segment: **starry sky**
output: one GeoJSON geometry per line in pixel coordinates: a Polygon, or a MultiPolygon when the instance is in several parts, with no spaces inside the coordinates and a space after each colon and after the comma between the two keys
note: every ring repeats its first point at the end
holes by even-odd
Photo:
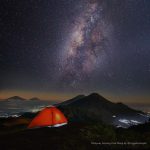
{"type": "Polygon", "coordinates": [[[16,95],[27,98],[36,97],[49,100],[64,100],[80,94],[88,94],[93,92],[97,92],[107,98],[115,102],[120,101],[127,103],[150,103],[150,0],[60,0],[27,0],[23,1],[13,0],[0,0],[0,63],[0,99],[16,95]]]}

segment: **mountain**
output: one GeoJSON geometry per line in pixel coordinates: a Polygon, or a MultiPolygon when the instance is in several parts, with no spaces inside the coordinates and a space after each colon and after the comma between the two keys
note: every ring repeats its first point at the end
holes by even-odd
{"type": "Polygon", "coordinates": [[[67,105],[73,103],[71,102],[75,102],[75,101],[85,97],[85,95],[79,95],[69,100],[56,104],[55,106],[59,106],[61,103],[61,107],[63,105],[67,105]]]}
{"type": "Polygon", "coordinates": [[[8,100],[6,101],[17,100],[22,101],[27,100],[36,101],[40,101],[40,99],[36,97],[34,97],[30,99],[25,99],[21,97],[17,96],[12,96],[14,97],[11,97],[5,100],[8,100]]]}
{"type": "Polygon", "coordinates": [[[37,98],[32,98],[28,100],[20,97],[18,96],[14,96],[7,99],[3,99],[5,100],[0,101],[0,118],[3,118],[14,117],[22,115],[23,113],[30,112],[37,112],[41,110],[43,108],[49,105],[51,105],[57,102],[51,101],[47,101],[41,100],[37,98]]]}
{"type": "Polygon", "coordinates": [[[147,121],[149,116],[140,111],[135,110],[130,108],[124,104],[122,103],[115,103],[111,102],[100,95],[96,93],[93,93],[87,96],[83,96],[76,98],[60,103],[59,103],[57,107],[62,110],[69,120],[71,122],[102,122],[115,125],[119,127],[130,127],[128,126],[139,124],[144,122],[147,121]]]}
{"type": "Polygon", "coordinates": [[[30,99],[28,100],[35,101],[40,101],[40,99],[36,97],[30,99]]]}
{"type": "Polygon", "coordinates": [[[23,98],[18,96],[14,96],[12,97],[11,97],[5,100],[10,100],[8,101],[13,100],[24,100],[22,101],[27,100],[23,98]]]}

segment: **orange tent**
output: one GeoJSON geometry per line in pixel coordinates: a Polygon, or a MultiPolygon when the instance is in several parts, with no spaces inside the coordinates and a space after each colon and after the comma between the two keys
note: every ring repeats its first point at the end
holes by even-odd
{"type": "Polygon", "coordinates": [[[58,108],[54,107],[47,107],[40,112],[39,113],[31,122],[28,127],[29,128],[33,128],[42,127],[51,126],[55,127],[67,124],[67,122],[68,122],[66,118],[63,114],[58,108]]]}

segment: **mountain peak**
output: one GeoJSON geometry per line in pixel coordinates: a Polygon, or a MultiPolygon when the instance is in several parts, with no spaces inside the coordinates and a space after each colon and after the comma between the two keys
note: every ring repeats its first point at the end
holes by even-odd
{"type": "Polygon", "coordinates": [[[63,102],[58,105],[77,105],[75,106],[79,105],[82,106],[80,105],[85,105],[83,106],[87,108],[90,107],[92,104],[94,107],[94,104],[96,108],[98,104],[100,106],[101,106],[105,104],[106,105],[112,104],[113,103],[109,101],[97,93],[93,93],[87,96],[81,95],[80,95],[73,98],[69,100],[63,102]]]}
{"type": "MultiPolygon", "coordinates": [[[[108,100],[104,98],[104,97],[97,93],[93,93],[87,96],[87,97],[91,98],[89,99],[100,100],[107,101],[108,103],[108,100]]],[[[109,102],[111,103],[110,100],[109,102]]]]}
{"type": "Polygon", "coordinates": [[[36,97],[34,97],[28,100],[35,101],[40,101],[40,99],[36,97]]]}
{"type": "Polygon", "coordinates": [[[18,96],[14,96],[7,99],[8,100],[17,100],[15,99],[20,100],[27,100],[23,98],[18,96]]]}
{"type": "Polygon", "coordinates": [[[102,97],[97,93],[91,93],[89,96],[97,98],[95,97],[102,97]]]}

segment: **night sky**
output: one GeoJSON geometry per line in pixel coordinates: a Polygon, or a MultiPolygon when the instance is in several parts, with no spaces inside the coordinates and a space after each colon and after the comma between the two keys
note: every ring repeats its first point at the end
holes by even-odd
{"type": "Polygon", "coordinates": [[[107,98],[113,101],[150,103],[150,0],[23,0],[0,0],[0,63],[0,98],[5,98],[16,95],[27,98],[38,97],[42,99],[59,100],[64,100],[80,94],[88,94],[93,92],[97,92],[107,98]]]}

